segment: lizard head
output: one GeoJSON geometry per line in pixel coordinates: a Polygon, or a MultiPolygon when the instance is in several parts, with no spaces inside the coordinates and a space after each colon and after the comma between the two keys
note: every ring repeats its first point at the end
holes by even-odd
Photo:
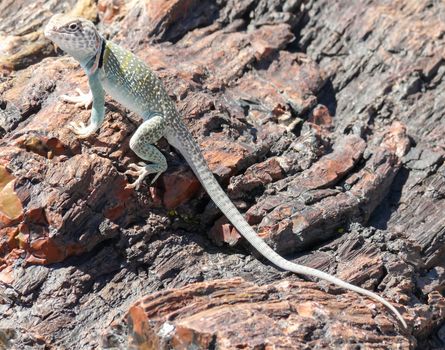
{"type": "Polygon", "coordinates": [[[101,37],[94,25],[91,21],[82,18],[59,14],[55,14],[49,21],[44,30],[45,36],[67,53],[72,56],[80,62],[88,62],[91,58],[95,57],[100,47],[101,41],[101,37]]]}

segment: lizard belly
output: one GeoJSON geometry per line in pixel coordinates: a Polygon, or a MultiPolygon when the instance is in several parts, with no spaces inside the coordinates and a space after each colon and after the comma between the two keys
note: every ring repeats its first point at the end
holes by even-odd
{"type": "Polygon", "coordinates": [[[128,109],[137,113],[143,117],[144,112],[144,108],[137,103],[135,98],[128,93],[126,88],[118,85],[114,82],[111,82],[107,79],[103,79],[102,84],[104,89],[113,99],[121,104],[128,109]]]}

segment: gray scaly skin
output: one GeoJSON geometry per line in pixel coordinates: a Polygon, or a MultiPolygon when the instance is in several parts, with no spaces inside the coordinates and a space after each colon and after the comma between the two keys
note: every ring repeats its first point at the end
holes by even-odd
{"type": "Polygon", "coordinates": [[[393,312],[405,328],[407,327],[404,319],[394,306],[375,293],[353,285],[331,275],[318,270],[293,263],[285,259],[275,252],[257,235],[223,191],[206,164],[199,147],[182,121],[172,101],[166,92],[161,82],[142,60],[123,48],[103,38],[96,29],[93,23],[84,19],[59,14],[52,17],[45,29],[45,35],[58,46],[77,60],[87,73],[91,92],[83,95],[78,89],[79,96],[61,96],[64,101],[87,106],[93,103],[91,116],[89,125],[70,123],[70,129],[82,138],[88,137],[97,131],[104,117],[104,90],[125,107],[139,114],[145,120],[130,139],[130,147],[140,158],[150,163],[131,164],[126,174],[137,176],[137,180],[129,187],[138,187],[147,175],[155,174],[153,182],[168,168],[165,157],[153,144],[163,137],[182,154],[214,202],[237,229],[250,243],[256,250],[278,267],[295,273],[313,276],[341,287],[367,296],[383,304],[393,312]]]}

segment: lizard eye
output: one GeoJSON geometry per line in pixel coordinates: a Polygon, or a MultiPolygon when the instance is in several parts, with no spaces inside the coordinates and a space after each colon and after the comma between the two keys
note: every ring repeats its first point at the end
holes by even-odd
{"type": "Polygon", "coordinates": [[[73,31],[77,30],[78,28],[78,24],[76,23],[73,23],[69,24],[68,28],[73,31]]]}

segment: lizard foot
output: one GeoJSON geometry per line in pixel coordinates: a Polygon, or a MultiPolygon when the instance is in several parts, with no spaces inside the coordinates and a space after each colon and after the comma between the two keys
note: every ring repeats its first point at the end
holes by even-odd
{"type": "Polygon", "coordinates": [[[68,126],[68,128],[72,131],[80,138],[86,138],[92,135],[98,129],[93,125],[89,124],[91,125],[86,126],[83,122],[78,123],[74,122],[71,122],[68,126]]]}
{"type": "Polygon", "coordinates": [[[91,106],[93,99],[93,97],[91,91],[90,92],[86,94],[82,92],[79,88],[76,88],[77,96],[61,95],[60,97],[62,101],[69,103],[74,103],[76,107],[80,108],[84,106],[86,110],[87,109],[91,106]]]}
{"type": "Polygon", "coordinates": [[[158,164],[146,164],[140,161],[139,165],[133,163],[128,166],[130,169],[125,172],[125,174],[137,177],[136,181],[127,185],[126,188],[133,188],[138,189],[146,176],[150,174],[156,174],[150,184],[151,186],[155,182],[165,169],[161,168],[158,164]]]}

